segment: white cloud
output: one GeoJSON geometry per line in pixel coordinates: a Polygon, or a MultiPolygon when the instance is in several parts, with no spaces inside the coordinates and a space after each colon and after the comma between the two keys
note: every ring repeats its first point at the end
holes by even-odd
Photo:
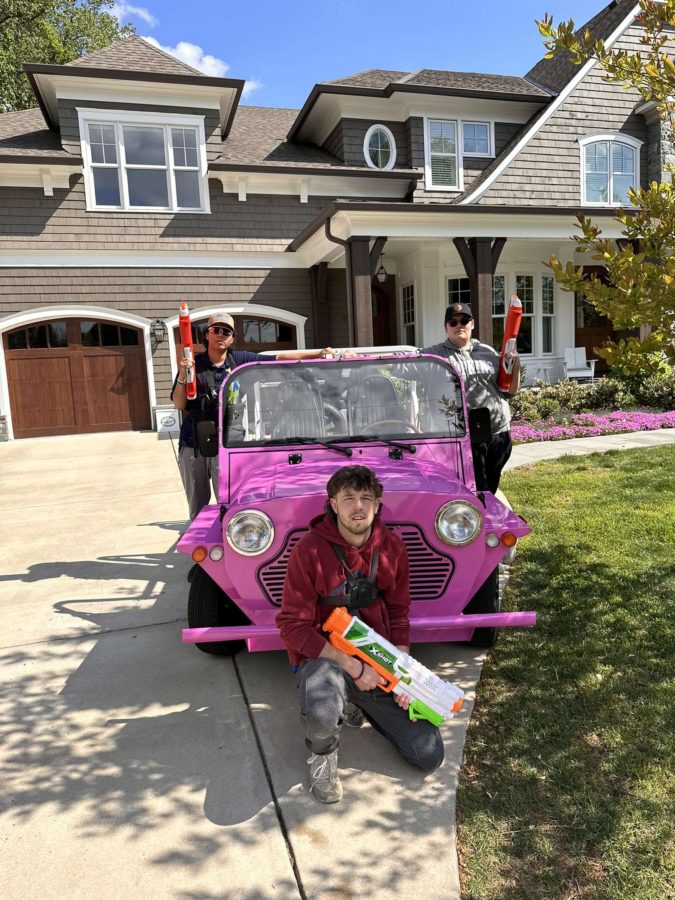
{"type": "Polygon", "coordinates": [[[132,18],[137,18],[141,20],[151,27],[155,27],[159,24],[158,20],[146,9],[142,7],[138,7],[128,3],[123,0],[117,0],[113,4],[110,13],[121,23],[132,18]]]}
{"type": "Polygon", "coordinates": [[[243,98],[247,98],[254,92],[262,88],[263,87],[263,83],[255,79],[251,79],[246,81],[243,89],[242,96],[243,98]]]}
{"type": "Polygon", "coordinates": [[[224,77],[230,68],[223,60],[206,53],[200,46],[184,41],[179,41],[175,47],[163,46],[153,37],[143,36],[144,40],[156,47],[163,50],[183,62],[209,76],[218,77],[224,77]]]}

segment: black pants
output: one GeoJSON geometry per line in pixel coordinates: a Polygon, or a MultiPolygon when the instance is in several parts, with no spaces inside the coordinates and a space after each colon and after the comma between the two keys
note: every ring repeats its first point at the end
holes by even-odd
{"type": "Polygon", "coordinates": [[[472,450],[477,489],[496,493],[499,483],[502,470],[511,455],[512,443],[510,431],[508,430],[495,434],[487,444],[472,444],[472,450]]]}

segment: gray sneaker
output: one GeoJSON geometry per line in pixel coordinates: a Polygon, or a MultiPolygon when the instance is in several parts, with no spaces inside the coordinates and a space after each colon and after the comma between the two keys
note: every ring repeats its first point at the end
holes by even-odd
{"type": "Polygon", "coordinates": [[[342,798],[342,786],[337,771],[337,749],[331,753],[326,755],[312,754],[308,760],[310,781],[310,791],[321,803],[336,803],[342,798]]]}
{"type": "Polygon", "coordinates": [[[347,703],[344,710],[343,723],[346,726],[354,728],[360,728],[366,723],[366,717],[360,708],[354,704],[350,703],[347,703]]]}

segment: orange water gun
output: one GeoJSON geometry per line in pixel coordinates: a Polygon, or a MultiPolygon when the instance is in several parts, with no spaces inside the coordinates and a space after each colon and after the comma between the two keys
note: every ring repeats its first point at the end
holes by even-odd
{"type": "Polygon", "coordinates": [[[501,390],[506,391],[510,390],[515,359],[512,355],[516,350],[518,334],[522,317],[522,303],[517,296],[513,295],[510,300],[505,323],[504,335],[499,365],[499,370],[497,378],[497,385],[501,390]]]}
{"type": "Polygon", "coordinates": [[[187,302],[182,302],[180,306],[179,317],[179,331],[183,357],[189,361],[190,365],[187,371],[185,389],[187,399],[195,399],[197,395],[197,389],[196,376],[194,364],[194,352],[190,317],[187,302]]]}
{"type": "Polygon", "coordinates": [[[321,627],[329,633],[329,640],[337,648],[348,655],[357,657],[377,671],[386,681],[378,687],[387,692],[406,695],[410,701],[408,711],[411,720],[424,719],[438,726],[447,718],[452,718],[462,706],[464,695],[461,689],[450,683],[444,681],[404,651],[389,642],[356,616],[352,616],[345,607],[337,607],[321,627]]]}

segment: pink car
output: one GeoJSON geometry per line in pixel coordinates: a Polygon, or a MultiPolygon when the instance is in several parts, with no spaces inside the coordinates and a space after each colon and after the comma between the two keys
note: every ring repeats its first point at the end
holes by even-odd
{"type": "Polygon", "coordinates": [[[382,520],[402,538],[409,553],[412,642],[468,641],[477,646],[492,646],[499,627],[535,625],[535,612],[499,612],[498,567],[505,554],[530,530],[525,522],[490,493],[476,491],[470,441],[490,439],[488,410],[467,411],[461,377],[449,361],[428,354],[384,352],[377,355],[327,360],[250,363],[235,370],[221,388],[219,428],[206,421],[198,426],[200,451],[207,456],[219,455],[219,504],[205,507],[180,540],[177,548],[199,564],[192,573],[184,642],[195,643],[204,652],[228,655],[245,645],[252,651],[283,648],[274,620],[279,610],[288,559],[295,545],[307,533],[309,521],[325,509],[327,480],[341,465],[360,464],[372,468],[384,486],[382,520]]]}

